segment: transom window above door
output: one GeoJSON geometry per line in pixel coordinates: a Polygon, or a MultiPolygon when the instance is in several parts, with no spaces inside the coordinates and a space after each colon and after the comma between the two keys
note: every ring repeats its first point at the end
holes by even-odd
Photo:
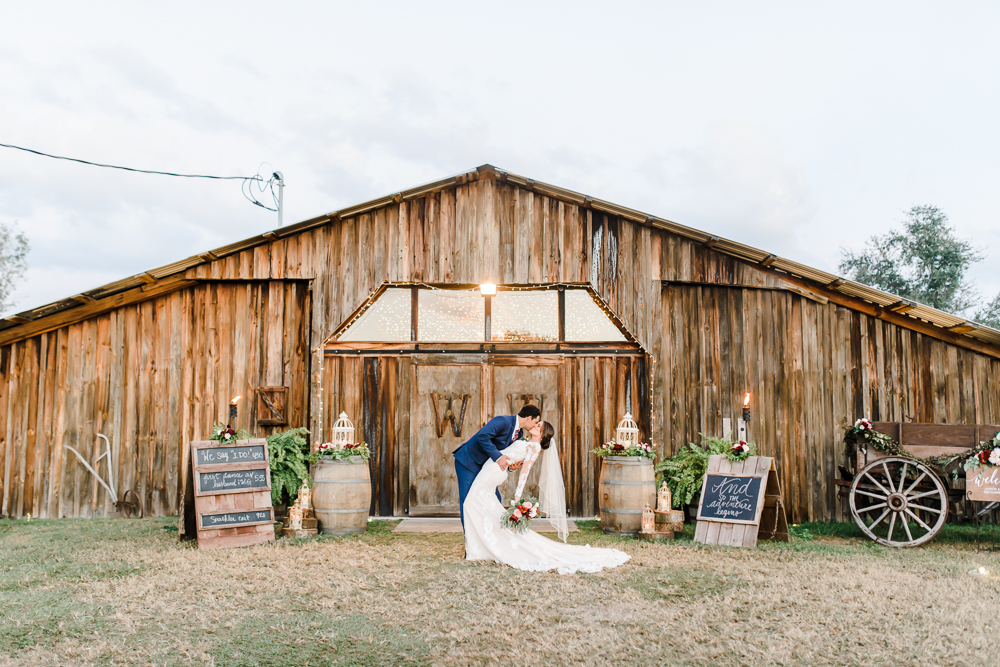
{"type": "Polygon", "coordinates": [[[342,343],[539,343],[548,344],[571,343],[636,343],[634,339],[599,297],[585,284],[498,285],[494,295],[485,294],[475,285],[439,285],[386,282],[379,286],[353,314],[334,332],[328,341],[342,343]]]}

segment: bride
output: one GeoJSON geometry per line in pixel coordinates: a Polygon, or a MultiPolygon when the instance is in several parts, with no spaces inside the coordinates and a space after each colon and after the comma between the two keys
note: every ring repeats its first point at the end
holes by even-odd
{"type": "Polygon", "coordinates": [[[501,452],[513,462],[523,461],[514,499],[520,500],[530,469],[543,451],[539,486],[541,511],[548,514],[563,543],[556,542],[529,530],[521,534],[502,528],[500,522],[506,511],[497,498],[497,487],[507,479],[507,474],[495,461],[487,460],[471,486],[464,505],[466,560],[493,560],[522,570],[533,571],[557,570],[561,574],[580,572],[590,573],[618,566],[631,558],[620,550],[565,544],[568,528],[565,507],[565,493],[557,447],[551,446],[554,429],[547,421],[528,431],[530,440],[519,439],[501,452]]]}

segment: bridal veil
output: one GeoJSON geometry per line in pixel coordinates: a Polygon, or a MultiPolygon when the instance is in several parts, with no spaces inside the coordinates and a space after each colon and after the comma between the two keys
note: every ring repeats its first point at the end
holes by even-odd
{"type": "Polygon", "coordinates": [[[558,451],[558,444],[553,440],[548,448],[542,451],[539,481],[539,499],[542,509],[547,515],[562,541],[566,542],[569,530],[566,509],[565,489],[558,451]]]}

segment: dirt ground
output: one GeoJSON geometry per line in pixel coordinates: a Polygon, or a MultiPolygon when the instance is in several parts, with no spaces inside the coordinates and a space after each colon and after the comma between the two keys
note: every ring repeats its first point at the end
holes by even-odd
{"type": "Polygon", "coordinates": [[[976,552],[966,530],[912,550],[890,550],[852,536],[850,528],[798,527],[793,543],[746,549],[707,547],[682,539],[661,545],[607,537],[585,523],[570,541],[623,548],[634,558],[621,568],[594,575],[525,573],[492,563],[463,563],[461,534],[392,534],[388,523],[375,522],[366,536],[278,542],[249,548],[204,552],[178,542],[175,522],[168,519],[123,520],[0,521],[0,665],[567,665],[996,665],[1000,579],[969,576],[968,571],[981,566],[1000,571],[998,556],[976,552]]]}

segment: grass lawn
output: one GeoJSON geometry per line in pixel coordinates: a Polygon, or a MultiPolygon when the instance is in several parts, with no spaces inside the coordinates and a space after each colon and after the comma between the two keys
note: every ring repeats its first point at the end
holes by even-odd
{"type": "Polygon", "coordinates": [[[463,563],[461,534],[393,534],[389,523],[373,522],[365,536],[279,542],[240,549],[205,552],[178,542],[175,519],[0,521],[0,665],[560,665],[567,664],[688,665],[976,665],[996,664],[1000,579],[970,577],[966,571],[982,566],[1000,571],[1000,556],[975,551],[974,528],[951,525],[926,547],[896,551],[864,540],[853,524],[801,524],[792,543],[745,549],[707,547],[691,542],[691,529],[673,543],[649,544],[602,535],[594,522],[583,522],[570,541],[622,548],[634,557],[623,567],[595,575],[525,573],[492,563],[463,563]]]}

